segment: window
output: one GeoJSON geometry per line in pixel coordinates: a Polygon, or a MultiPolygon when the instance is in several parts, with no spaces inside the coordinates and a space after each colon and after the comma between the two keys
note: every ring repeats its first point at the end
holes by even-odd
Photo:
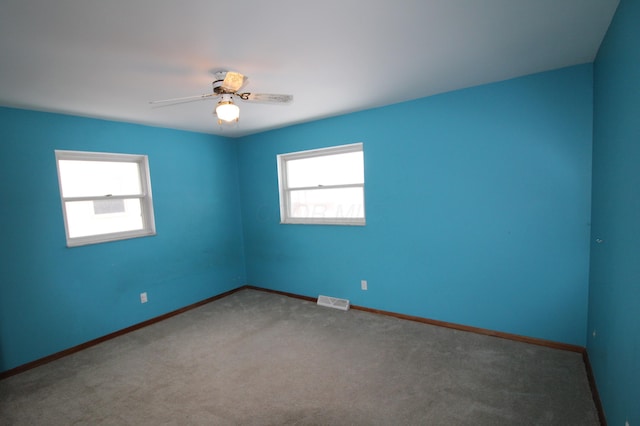
{"type": "Polygon", "coordinates": [[[281,223],[314,224],[365,225],[363,143],[277,155],[281,214],[281,223]]]}
{"type": "Polygon", "coordinates": [[[147,155],[137,155],[55,150],[67,243],[69,247],[144,236],[155,235],[155,226],[147,155]]]}

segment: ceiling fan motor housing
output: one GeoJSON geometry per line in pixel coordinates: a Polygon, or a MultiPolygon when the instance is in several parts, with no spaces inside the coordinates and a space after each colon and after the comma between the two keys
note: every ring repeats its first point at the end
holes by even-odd
{"type": "Polygon", "coordinates": [[[213,72],[214,80],[212,83],[213,91],[214,93],[219,94],[225,93],[225,92],[221,87],[227,74],[227,71],[215,71],[217,72],[213,72]]]}

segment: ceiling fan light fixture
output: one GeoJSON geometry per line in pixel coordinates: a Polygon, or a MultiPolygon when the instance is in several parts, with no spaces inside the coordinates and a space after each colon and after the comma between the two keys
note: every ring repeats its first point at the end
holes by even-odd
{"type": "Polygon", "coordinates": [[[219,122],[229,122],[238,121],[240,111],[238,106],[234,104],[231,99],[222,99],[216,107],[215,112],[218,118],[219,122]]]}

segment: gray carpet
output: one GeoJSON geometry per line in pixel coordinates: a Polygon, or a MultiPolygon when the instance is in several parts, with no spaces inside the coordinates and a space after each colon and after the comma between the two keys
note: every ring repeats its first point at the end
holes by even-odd
{"type": "Polygon", "coordinates": [[[599,424],[580,354],[463,332],[353,310],[345,312],[278,295],[252,290],[243,290],[212,303],[0,382],[0,423],[4,425],[191,425],[595,425],[599,424]]]}

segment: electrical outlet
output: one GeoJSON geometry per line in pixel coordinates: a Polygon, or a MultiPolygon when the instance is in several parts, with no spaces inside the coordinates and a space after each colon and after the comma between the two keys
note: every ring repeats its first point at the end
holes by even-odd
{"type": "Polygon", "coordinates": [[[361,290],[368,290],[368,285],[366,280],[361,280],[361,290]]]}
{"type": "Polygon", "coordinates": [[[594,329],[592,334],[593,338],[595,338],[597,333],[596,334],[596,330],[594,329]]]}
{"type": "Polygon", "coordinates": [[[143,303],[147,303],[148,299],[147,293],[145,292],[141,293],[140,294],[140,302],[143,303]]]}

